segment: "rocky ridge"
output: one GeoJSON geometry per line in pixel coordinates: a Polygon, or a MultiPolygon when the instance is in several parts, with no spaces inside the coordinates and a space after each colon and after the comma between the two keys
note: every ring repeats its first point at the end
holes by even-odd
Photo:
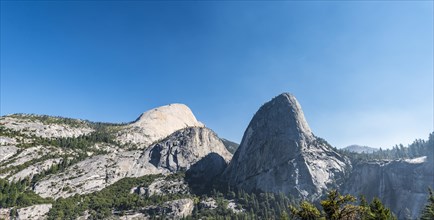
{"type": "Polygon", "coordinates": [[[146,175],[163,173],[167,174],[187,169],[202,158],[211,153],[216,153],[220,155],[228,161],[230,160],[231,156],[214,132],[207,128],[203,127],[189,127],[175,132],[159,142],[154,144],[143,150],[124,151],[91,157],[76,164],[70,167],[63,172],[49,177],[38,182],[35,186],[35,191],[43,197],[51,197],[55,198],[64,197],[68,197],[77,193],[81,194],[94,192],[102,189],[125,177],[138,177],[146,175]]]}
{"type": "MultiPolygon", "coordinates": [[[[376,195],[398,215],[399,219],[416,218],[426,200],[428,186],[434,187],[433,161],[425,157],[404,160],[386,161],[350,162],[349,158],[332,147],[324,140],[315,136],[307,123],[300,105],[293,95],[284,93],[264,104],[253,117],[245,132],[240,146],[221,138],[211,130],[198,121],[187,106],[180,104],[173,104],[153,109],[142,114],[136,121],[126,124],[116,124],[94,123],[87,121],[46,116],[26,115],[4,116],[0,118],[0,178],[13,182],[42,175],[31,188],[42,197],[67,198],[75,194],[84,195],[101,190],[126,177],[140,177],[152,174],[161,174],[169,176],[180,171],[185,171],[185,179],[170,180],[162,177],[147,185],[137,185],[128,188],[133,194],[146,197],[172,195],[184,195],[162,203],[145,207],[138,213],[131,210],[125,213],[114,213],[122,219],[145,219],[150,217],[149,212],[165,213],[172,218],[178,219],[191,214],[195,204],[203,208],[211,210],[217,208],[217,201],[213,198],[195,202],[189,197],[210,189],[217,181],[227,181],[229,186],[249,192],[266,192],[283,193],[297,199],[316,201],[328,190],[334,188],[353,195],[365,194],[370,201],[376,195]],[[227,148],[236,150],[233,158],[227,148]]],[[[52,205],[46,204],[17,209],[18,219],[43,219],[52,205]]],[[[233,200],[224,200],[228,209],[235,213],[242,213],[246,211],[233,200]]],[[[10,209],[0,209],[0,216],[9,214],[10,209]]],[[[79,219],[89,218],[89,212],[79,219]]]]}

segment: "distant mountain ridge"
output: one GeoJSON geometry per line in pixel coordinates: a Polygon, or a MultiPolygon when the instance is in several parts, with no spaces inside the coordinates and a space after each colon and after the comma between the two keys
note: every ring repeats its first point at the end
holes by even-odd
{"type": "MultiPolygon", "coordinates": [[[[43,197],[28,207],[24,205],[15,206],[18,214],[17,219],[27,219],[37,216],[44,219],[52,209],[61,214],[50,217],[56,220],[65,214],[60,207],[68,208],[92,197],[98,198],[91,202],[120,201],[125,202],[142,201],[131,206],[114,206],[104,202],[105,216],[95,217],[99,212],[91,208],[92,203],[68,218],[74,219],[79,216],[86,220],[86,213],[93,213],[91,218],[107,218],[113,215],[129,218],[148,219],[163,214],[177,220],[198,213],[203,213],[196,218],[203,218],[218,206],[213,196],[196,202],[201,193],[226,187],[248,193],[266,192],[270,195],[274,193],[287,196],[295,201],[306,200],[318,203],[331,188],[354,195],[364,194],[370,200],[377,196],[401,219],[417,219],[426,200],[427,187],[434,188],[433,154],[434,142],[434,133],[430,134],[428,141],[419,139],[407,148],[401,145],[391,150],[375,151],[379,150],[365,146],[353,145],[343,149],[336,149],[311,131],[300,105],[295,97],[288,93],[283,93],[261,106],[252,119],[245,131],[241,144],[222,138],[198,120],[187,106],[182,104],[172,104],[155,108],[145,112],[136,121],[121,124],[92,122],[83,120],[42,115],[17,114],[0,117],[0,186],[6,182],[22,187],[20,193],[33,193],[30,198],[43,197]],[[73,201],[66,206],[58,206],[64,200],[73,201]],[[117,197],[119,191],[123,191],[122,200],[117,197]],[[162,196],[155,200],[151,196],[156,194],[162,196]],[[366,155],[353,152],[374,152],[366,155]],[[55,201],[56,197],[65,199],[55,201]]],[[[9,218],[13,213],[14,205],[4,206],[5,202],[13,204],[16,195],[0,194],[0,218],[9,218]]],[[[247,213],[243,204],[232,197],[231,201],[226,199],[228,213],[247,213]]]]}
{"type": "Polygon", "coordinates": [[[375,152],[379,150],[378,148],[374,148],[366,146],[356,145],[351,145],[341,149],[344,150],[351,152],[358,153],[371,153],[375,152]]]}

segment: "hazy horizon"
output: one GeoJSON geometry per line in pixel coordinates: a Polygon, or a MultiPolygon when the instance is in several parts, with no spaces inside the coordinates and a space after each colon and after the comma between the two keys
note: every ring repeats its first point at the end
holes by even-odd
{"type": "Polygon", "coordinates": [[[417,138],[427,139],[430,132],[434,131],[433,22],[433,2],[213,2],[71,1],[53,2],[1,1],[0,115],[26,113],[42,114],[106,122],[130,122],[149,109],[172,103],[183,103],[190,107],[197,118],[222,137],[239,143],[250,120],[261,105],[283,92],[293,93],[300,103],[308,123],[315,134],[339,148],[354,144],[379,148],[389,148],[396,144],[409,144],[417,138]]]}

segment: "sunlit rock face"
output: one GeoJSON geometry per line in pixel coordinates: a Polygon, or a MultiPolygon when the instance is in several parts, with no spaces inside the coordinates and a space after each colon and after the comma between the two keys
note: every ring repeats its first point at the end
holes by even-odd
{"type": "Polygon", "coordinates": [[[284,92],[262,106],[254,116],[245,132],[241,143],[228,167],[225,171],[224,177],[231,185],[248,191],[281,192],[303,199],[316,200],[329,188],[338,186],[343,180],[351,166],[349,160],[336,152],[324,141],[315,137],[306,121],[300,105],[294,96],[284,92]]]}
{"type": "MultiPolygon", "coordinates": [[[[123,151],[100,155],[88,158],[68,168],[63,172],[48,177],[35,184],[35,192],[44,197],[51,197],[55,198],[72,196],[76,193],[83,194],[99,191],[125,177],[138,177],[151,174],[163,174],[174,173],[183,170],[187,170],[193,165],[211,153],[218,154],[225,164],[230,160],[231,155],[217,135],[211,130],[205,127],[188,127],[175,132],[145,149],[141,150],[123,151]]],[[[208,169],[202,172],[208,172],[208,169]]]]}
{"type": "Polygon", "coordinates": [[[117,135],[117,140],[123,143],[137,144],[139,147],[143,148],[148,146],[156,141],[166,137],[176,131],[188,127],[204,127],[204,125],[196,119],[189,107],[183,104],[178,104],[177,103],[155,108],[145,112],[134,122],[124,127],[117,135]]]}

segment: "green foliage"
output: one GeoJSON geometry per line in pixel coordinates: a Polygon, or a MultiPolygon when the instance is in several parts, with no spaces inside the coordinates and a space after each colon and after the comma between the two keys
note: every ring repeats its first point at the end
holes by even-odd
{"type": "MultiPolygon", "coordinates": [[[[299,206],[294,206],[295,202],[290,200],[287,195],[268,193],[247,193],[242,190],[221,192],[214,190],[201,196],[201,199],[193,195],[181,194],[172,194],[147,197],[141,196],[135,193],[131,193],[131,189],[135,187],[146,187],[157,178],[163,175],[150,175],[137,178],[124,178],[100,191],[89,194],[81,195],[77,194],[68,198],[60,198],[55,201],[48,199],[43,199],[28,189],[34,180],[27,179],[13,184],[0,179],[0,201],[1,207],[21,207],[44,203],[54,203],[48,214],[48,219],[75,219],[87,211],[91,219],[105,219],[115,214],[120,215],[130,212],[140,212],[145,207],[153,205],[161,206],[164,202],[189,197],[193,199],[195,207],[192,215],[185,219],[298,219],[302,220],[333,219],[339,220],[356,219],[366,220],[375,219],[394,219],[392,213],[382,205],[378,199],[374,199],[369,205],[362,197],[359,206],[355,205],[355,198],[349,195],[340,195],[336,190],[329,192],[327,199],[322,201],[323,212],[309,202],[302,201],[299,206]],[[205,200],[210,197],[216,201],[217,208],[211,209],[200,205],[200,200],[205,200]],[[229,202],[235,202],[241,212],[236,213],[228,207],[229,202]]],[[[182,172],[165,177],[165,180],[180,180],[185,177],[182,172]]],[[[154,217],[162,218],[161,214],[154,217]]]]}
{"type": "Polygon", "coordinates": [[[19,182],[9,182],[6,180],[0,178],[0,208],[15,207],[21,207],[30,206],[36,204],[52,203],[52,199],[46,199],[42,198],[38,195],[29,189],[29,185],[30,183],[29,179],[25,179],[19,182]]]}
{"type": "Polygon", "coordinates": [[[356,216],[359,216],[362,211],[360,207],[352,204],[356,201],[356,197],[349,195],[342,195],[336,190],[331,190],[328,194],[326,200],[321,201],[321,205],[325,213],[325,218],[328,220],[345,220],[356,219],[356,216]]]}
{"type": "MultiPolygon", "coordinates": [[[[124,178],[100,191],[84,195],[76,195],[65,199],[59,198],[54,204],[48,215],[48,219],[74,219],[83,214],[87,209],[94,220],[95,219],[102,219],[106,218],[114,213],[121,213],[125,211],[138,211],[142,208],[151,205],[160,205],[167,201],[190,197],[189,195],[183,194],[154,195],[150,197],[144,197],[130,191],[134,187],[146,187],[157,178],[162,177],[162,175],[150,175],[137,178],[124,178]]],[[[183,174],[174,174],[176,175],[167,177],[166,179],[171,179],[182,178],[183,174]]]]}
{"type": "Polygon", "coordinates": [[[430,220],[434,219],[434,194],[432,190],[430,188],[429,191],[429,197],[427,203],[422,211],[421,216],[421,220],[430,220]]]}
{"type": "Polygon", "coordinates": [[[286,196],[282,194],[264,193],[247,193],[242,190],[235,191],[224,191],[224,193],[213,190],[209,195],[202,195],[201,200],[206,200],[210,197],[216,200],[217,208],[211,209],[196,205],[191,219],[286,219],[286,218],[290,212],[289,206],[291,203],[290,199],[286,196]],[[235,213],[227,207],[229,201],[233,201],[238,205],[238,209],[245,210],[242,212],[235,213]]]}
{"type": "MultiPolygon", "coordinates": [[[[90,157],[86,154],[91,151],[93,155],[103,154],[107,152],[94,148],[95,144],[99,143],[103,143],[117,146],[121,146],[115,139],[110,129],[112,125],[97,123],[93,123],[92,125],[95,131],[85,135],[81,135],[77,137],[69,137],[47,138],[37,136],[33,134],[28,134],[3,127],[2,125],[0,128],[0,136],[13,137],[20,141],[17,145],[20,149],[26,148],[40,146],[68,149],[76,153],[61,156],[56,153],[46,154],[41,157],[26,162],[22,164],[1,169],[0,173],[5,173],[11,171],[11,175],[20,171],[29,166],[48,159],[63,157],[65,162],[65,158],[73,158],[72,160],[68,160],[66,164],[62,164],[59,170],[55,170],[56,166],[53,166],[48,172],[42,172],[42,174],[52,174],[65,169],[66,165],[70,165],[90,157]]],[[[4,168],[7,163],[11,163],[15,160],[12,159],[5,163],[1,164],[4,168]]],[[[38,175],[38,178],[41,178],[45,175],[38,175]]],[[[20,150],[17,154],[21,152],[20,150]]]]}
{"type": "Polygon", "coordinates": [[[299,208],[297,208],[291,205],[290,207],[292,216],[292,219],[309,220],[314,220],[318,219],[321,215],[320,211],[312,204],[306,201],[302,201],[299,208]]]}
{"type": "Polygon", "coordinates": [[[369,208],[364,216],[363,220],[375,220],[379,219],[386,220],[395,220],[396,218],[388,208],[384,207],[384,206],[378,198],[374,198],[372,202],[370,203],[369,208]]]}

